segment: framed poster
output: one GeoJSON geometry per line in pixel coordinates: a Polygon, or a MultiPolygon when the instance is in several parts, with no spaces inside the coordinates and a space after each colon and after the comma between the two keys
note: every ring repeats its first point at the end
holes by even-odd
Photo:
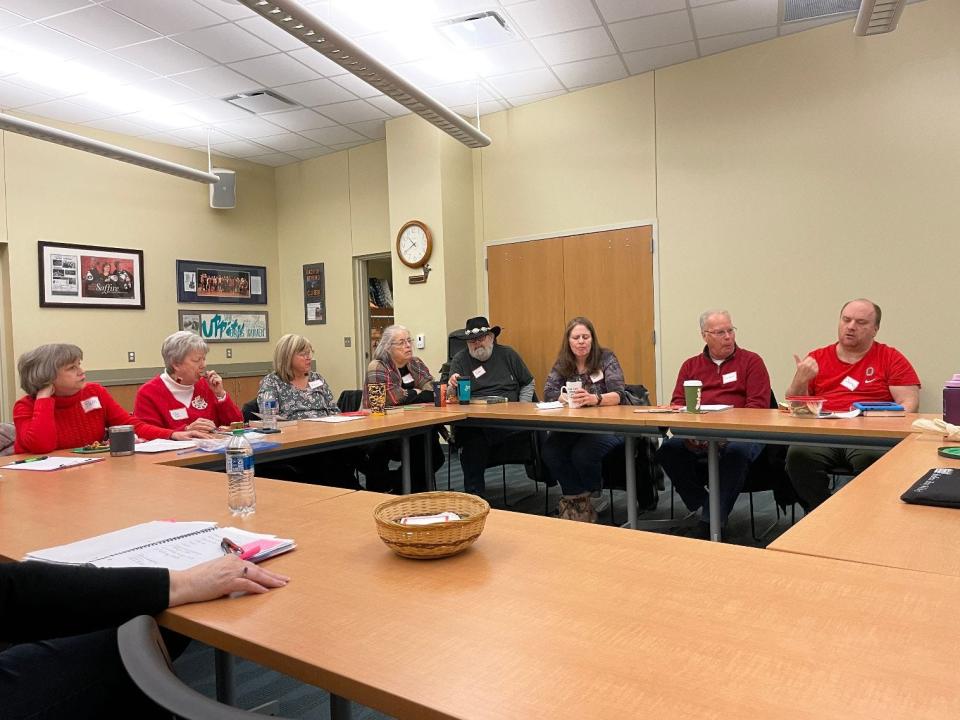
{"type": "Polygon", "coordinates": [[[237,311],[227,310],[217,311],[179,310],[179,328],[196,333],[209,343],[264,342],[269,341],[268,322],[268,313],[264,311],[237,311]]]}
{"type": "Polygon", "coordinates": [[[305,324],[326,324],[325,298],[325,280],[323,263],[303,264],[303,285],[305,324]]]}
{"type": "Polygon", "coordinates": [[[39,299],[41,307],[67,307],[145,309],[143,278],[143,251],[137,250],[38,241],[39,280],[39,299]]]}
{"type": "Polygon", "coordinates": [[[262,266],[252,266],[202,261],[176,260],[177,298],[178,303],[257,304],[267,304],[266,268],[262,266]]]}

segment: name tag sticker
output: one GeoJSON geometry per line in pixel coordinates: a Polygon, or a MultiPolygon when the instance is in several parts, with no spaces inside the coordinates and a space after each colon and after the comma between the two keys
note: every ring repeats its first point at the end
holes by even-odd
{"type": "Polygon", "coordinates": [[[181,407],[170,410],[170,415],[173,420],[184,420],[188,418],[188,412],[186,408],[181,407]]]}
{"type": "Polygon", "coordinates": [[[323,386],[323,380],[319,379],[318,380],[308,381],[308,385],[311,390],[315,390],[323,386]]]}
{"type": "Polygon", "coordinates": [[[738,372],[734,371],[729,373],[723,374],[722,379],[722,383],[726,384],[738,381],[737,380],[737,373],[738,372]]]}
{"type": "Polygon", "coordinates": [[[401,379],[402,384],[413,383],[414,379],[412,375],[408,373],[408,374],[403,375],[401,379]]]}
{"type": "Polygon", "coordinates": [[[602,370],[598,370],[598,371],[588,377],[592,383],[598,383],[604,378],[604,374],[602,370]]]}
{"type": "Polygon", "coordinates": [[[842,385],[849,390],[852,391],[856,390],[860,383],[856,380],[850,377],[851,376],[847,376],[841,381],[841,385],[842,385]]]}
{"type": "Polygon", "coordinates": [[[477,368],[472,372],[473,377],[478,379],[486,373],[485,369],[482,366],[477,368]]]}
{"type": "Polygon", "coordinates": [[[86,399],[81,402],[81,405],[85,413],[94,410],[102,408],[100,401],[98,397],[94,396],[86,399]]]}

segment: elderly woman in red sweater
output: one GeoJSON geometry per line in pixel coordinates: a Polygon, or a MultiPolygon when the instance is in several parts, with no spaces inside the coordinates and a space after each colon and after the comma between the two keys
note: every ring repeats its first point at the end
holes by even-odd
{"type": "Polygon", "coordinates": [[[228,395],[221,378],[215,371],[206,371],[207,344],[200,336],[188,331],[178,331],[167,337],[160,348],[166,371],[140,387],[135,397],[134,415],[152,424],[177,430],[213,431],[219,426],[243,421],[242,412],[228,395]]]}
{"type": "Polygon", "coordinates": [[[209,436],[204,432],[188,431],[177,432],[150,424],[132,416],[115,401],[105,388],[95,383],[87,383],[82,365],[82,350],[75,345],[57,343],[43,345],[22,355],[17,362],[21,386],[27,394],[15,403],[13,412],[16,431],[15,452],[45,452],[82,446],[103,440],[107,428],[114,425],[133,425],[136,433],[144,439],[171,438],[177,440],[209,436]]]}

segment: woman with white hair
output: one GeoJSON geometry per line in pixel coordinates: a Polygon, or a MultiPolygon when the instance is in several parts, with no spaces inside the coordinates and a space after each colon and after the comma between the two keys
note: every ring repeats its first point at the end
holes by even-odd
{"type": "Polygon", "coordinates": [[[26,394],[15,403],[13,413],[16,432],[14,451],[39,453],[82,446],[103,440],[108,427],[115,425],[133,425],[137,435],[145,439],[171,438],[178,440],[207,434],[195,431],[173,431],[134,417],[116,402],[106,389],[97,383],[87,383],[82,365],[83,351],[75,344],[53,343],[40,346],[22,355],[18,361],[18,371],[22,388],[26,394]]]}
{"type": "Polygon", "coordinates": [[[161,350],[165,371],[142,386],[137,392],[134,405],[134,414],[139,418],[153,424],[177,430],[213,431],[219,426],[243,421],[242,413],[224,388],[222,379],[215,371],[206,369],[207,344],[200,336],[188,331],[178,331],[167,337],[162,344],[161,350]]]}

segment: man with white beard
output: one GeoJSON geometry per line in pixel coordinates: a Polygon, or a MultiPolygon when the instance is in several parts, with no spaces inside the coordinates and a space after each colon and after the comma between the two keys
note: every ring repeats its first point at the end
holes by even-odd
{"type": "MultiPolygon", "coordinates": [[[[467,321],[461,336],[467,343],[467,347],[451,359],[448,395],[453,400],[457,395],[457,380],[462,377],[471,379],[471,396],[497,395],[506,397],[510,401],[532,401],[534,392],[534,378],[520,356],[513,348],[495,342],[502,329],[498,326],[491,326],[486,317],[474,317],[467,321]]],[[[460,459],[464,477],[465,492],[481,495],[484,490],[484,471],[504,452],[513,457],[530,443],[528,432],[498,428],[457,427],[456,442],[460,449],[460,459]]]]}

